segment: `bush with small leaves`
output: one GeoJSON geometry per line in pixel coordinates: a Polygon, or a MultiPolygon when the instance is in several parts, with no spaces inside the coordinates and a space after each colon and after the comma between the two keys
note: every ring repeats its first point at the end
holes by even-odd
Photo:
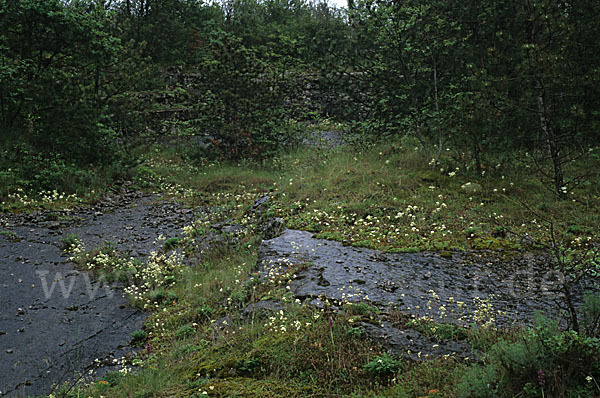
{"type": "Polygon", "coordinates": [[[163,247],[165,251],[169,251],[174,249],[179,245],[180,241],[181,240],[177,237],[172,237],[167,239],[166,239],[163,244],[163,247]]]}
{"type": "Polygon", "coordinates": [[[584,297],[584,302],[580,309],[580,311],[582,318],[582,330],[588,337],[600,337],[600,294],[594,294],[590,292],[587,292],[584,297]]]}
{"type": "Polygon", "coordinates": [[[345,331],[347,336],[355,338],[360,339],[364,338],[366,334],[364,330],[360,327],[351,327],[345,331]]]}
{"type": "Polygon", "coordinates": [[[476,366],[471,368],[466,371],[457,387],[457,396],[468,398],[489,398],[498,396],[498,378],[497,369],[492,364],[484,367],[480,366],[476,366]]]}
{"type": "Polygon", "coordinates": [[[67,234],[61,238],[61,249],[65,251],[69,250],[74,247],[78,245],[79,241],[79,237],[75,234],[73,233],[69,233],[67,234]]]}
{"type": "Polygon", "coordinates": [[[586,394],[577,396],[594,396],[598,391],[596,386],[588,381],[600,378],[600,339],[570,330],[561,330],[557,322],[538,316],[535,326],[524,330],[512,340],[501,340],[492,346],[488,353],[485,368],[477,365],[466,373],[459,384],[460,396],[473,397],[495,396],[489,391],[507,391],[517,395],[528,392],[538,397],[543,393],[549,396],[568,396],[573,388],[581,390],[581,386],[586,386],[586,394]]]}
{"type": "Polygon", "coordinates": [[[135,330],[131,335],[133,345],[140,345],[147,337],[147,333],[143,330],[135,330]]]}
{"type": "Polygon", "coordinates": [[[195,332],[195,329],[190,325],[183,325],[175,332],[175,336],[180,339],[184,339],[184,338],[192,336],[195,332]]]}
{"type": "Polygon", "coordinates": [[[401,367],[401,363],[402,362],[387,354],[385,354],[376,357],[369,362],[364,365],[363,368],[367,373],[374,377],[381,378],[389,378],[396,374],[401,367]]]}
{"type": "Polygon", "coordinates": [[[204,304],[196,309],[196,313],[203,319],[210,319],[211,315],[213,314],[214,310],[211,306],[204,304]]]}

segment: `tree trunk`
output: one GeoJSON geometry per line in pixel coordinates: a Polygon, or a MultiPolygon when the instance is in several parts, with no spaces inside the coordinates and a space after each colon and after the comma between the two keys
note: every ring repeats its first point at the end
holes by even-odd
{"type": "Polygon", "coordinates": [[[482,175],[482,171],[481,156],[480,152],[481,152],[479,144],[477,142],[477,138],[474,133],[473,142],[473,150],[475,159],[477,175],[480,176],[482,175]]]}
{"type": "Polygon", "coordinates": [[[545,90],[544,86],[539,79],[536,83],[536,87],[537,107],[541,133],[546,144],[553,164],[554,188],[557,195],[560,199],[566,199],[566,192],[563,191],[564,183],[564,177],[561,160],[559,155],[560,149],[556,141],[556,137],[549,117],[545,90]]]}
{"type": "Polygon", "coordinates": [[[427,159],[431,158],[430,157],[430,151],[427,144],[422,132],[422,123],[418,120],[416,116],[412,118],[416,136],[419,142],[423,148],[426,154],[427,159]]]}
{"type": "MultiPolygon", "coordinates": [[[[580,331],[578,320],[577,311],[574,305],[572,296],[571,295],[571,290],[566,281],[565,281],[563,285],[563,292],[565,295],[565,300],[569,314],[571,326],[571,329],[576,332],[580,331]]],[[[564,277],[567,278],[567,276],[564,277]]]]}
{"type": "Polygon", "coordinates": [[[439,102],[438,87],[438,83],[437,66],[434,58],[433,60],[433,66],[434,88],[434,96],[436,112],[437,124],[437,129],[438,149],[435,160],[435,165],[437,166],[439,162],[441,156],[443,143],[442,138],[442,127],[440,109],[439,102]]]}

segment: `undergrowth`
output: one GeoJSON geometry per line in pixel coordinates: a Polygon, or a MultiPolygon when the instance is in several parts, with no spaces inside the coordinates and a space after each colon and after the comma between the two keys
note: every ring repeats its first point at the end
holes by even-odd
{"type": "Polygon", "coordinates": [[[266,215],[283,217],[288,227],[309,230],[324,238],[339,240],[345,244],[399,252],[437,250],[452,258],[452,250],[524,250],[549,237],[540,214],[562,227],[557,236],[560,244],[580,250],[597,242],[600,215],[596,210],[600,196],[595,185],[575,189],[569,201],[557,201],[529,171],[514,165],[493,167],[482,177],[456,167],[444,170],[432,169],[413,148],[398,145],[354,150],[313,147],[260,163],[189,162],[173,150],[154,151],[138,169],[135,186],[191,206],[214,209],[209,215],[185,227],[180,235],[157,243],[157,252],[143,263],[108,248],[89,251],[79,247],[76,237],[65,237],[64,242],[79,265],[123,280],[134,303],[150,312],[143,330],[136,331],[132,342],[144,348],[119,372],[63,390],[63,396],[147,397],[256,396],[273,397],[334,396],[456,397],[471,396],[536,396],[566,393],[588,396],[598,393],[598,331],[589,334],[565,332],[549,321],[535,327],[509,331],[496,328],[491,320],[481,319],[471,325],[456,325],[425,319],[404,320],[402,326],[417,330],[434,341],[468,341],[482,356],[477,364],[449,356],[419,363],[397,359],[367,338],[356,319],[375,320],[381,310],[366,303],[346,303],[334,312],[328,305],[319,308],[294,298],[287,288],[287,278],[265,281],[256,275],[257,251],[261,240],[250,209],[255,200],[266,194],[271,198],[266,215]],[[248,228],[216,249],[199,254],[199,241],[219,222],[236,222],[248,228]],[[195,261],[185,266],[170,257],[177,248],[195,261]],[[261,302],[272,309],[248,312],[248,307],[261,302]],[[474,191],[463,188],[469,181],[482,187],[474,191]]]}
{"type": "MultiPolygon", "coordinates": [[[[458,167],[435,169],[424,161],[422,154],[413,147],[389,146],[362,149],[316,147],[304,148],[259,164],[253,163],[225,164],[205,162],[193,164],[182,159],[174,151],[156,152],[140,170],[139,184],[147,186],[192,205],[215,203],[215,194],[220,195],[221,203],[243,202],[242,198],[267,192],[274,202],[270,208],[271,214],[285,218],[288,227],[316,232],[317,237],[342,241],[349,245],[369,247],[395,252],[406,252],[426,250],[522,250],[535,241],[548,241],[547,220],[561,226],[559,240],[569,245],[598,240],[600,213],[596,211],[600,200],[599,184],[581,185],[571,191],[569,200],[558,201],[529,168],[528,163],[493,166],[483,177],[458,167]],[[472,192],[462,187],[471,182],[482,188],[472,192]]],[[[580,168],[591,167],[581,163],[580,168]]]]}

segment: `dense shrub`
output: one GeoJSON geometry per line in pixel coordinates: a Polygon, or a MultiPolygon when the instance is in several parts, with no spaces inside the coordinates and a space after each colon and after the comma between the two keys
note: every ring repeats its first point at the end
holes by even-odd
{"type": "Polygon", "coordinates": [[[561,330],[557,322],[539,317],[535,327],[524,330],[513,340],[502,340],[495,344],[488,353],[485,366],[475,366],[466,373],[458,387],[459,396],[474,397],[506,396],[504,394],[524,394],[524,396],[540,396],[543,392],[550,396],[563,396],[576,387],[578,396],[595,396],[598,388],[591,381],[600,379],[600,341],[597,337],[569,330],[561,330]]]}
{"type": "Polygon", "coordinates": [[[244,158],[262,159],[271,156],[283,146],[292,143],[291,131],[287,122],[283,108],[285,92],[284,80],[274,65],[268,65],[259,58],[256,50],[243,45],[240,39],[222,31],[211,32],[209,51],[202,54],[200,64],[201,82],[196,82],[192,90],[198,93],[195,110],[197,117],[193,123],[197,133],[204,141],[205,150],[204,154],[214,158],[238,160],[244,158]]]}

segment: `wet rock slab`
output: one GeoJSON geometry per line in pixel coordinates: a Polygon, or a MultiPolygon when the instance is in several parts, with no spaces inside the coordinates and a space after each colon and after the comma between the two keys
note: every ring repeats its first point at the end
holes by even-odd
{"type": "Polygon", "coordinates": [[[80,374],[102,373],[108,368],[95,364],[96,359],[111,365],[113,358],[119,358],[132,350],[129,344],[132,332],[142,327],[146,315],[130,306],[120,287],[101,284],[89,273],[76,271],[59,247],[61,238],[68,233],[75,233],[89,250],[110,240],[118,249],[143,258],[154,248],[154,242],[161,233],[165,237],[178,235],[181,228],[194,214],[173,204],[157,202],[156,198],[139,195],[131,195],[113,199],[94,208],[82,209],[50,215],[46,213],[23,215],[0,215],[1,228],[15,233],[20,239],[9,239],[5,236],[0,236],[0,339],[0,396],[23,396],[49,393],[54,385],[73,380],[80,374]]]}
{"type": "Polygon", "coordinates": [[[386,348],[390,352],[399,357],[412,360],[422,360],[446,356],[451,356],[466,360],[474,358],[475,354],[470,344],[465,341],[446,341],[440,342],[430,338],[416,330],[398,327],[386,320],[381,320],[379,324],[362,322],[359,325],[366,333],[369,337],[386,348]]]}
{"type": "MultiPolygon", "coordinates": [[[[498,324],[529,323],[538,310],[550,315],[557,309],[553,304],[561,302],[561,295],[552,289],[557,286],[551,276],[544,274],[544,258],[533,257],[494,261],[476,254],[456,253],[448,258],[435,253],[386,253],[369,249],[344,246],[338,242],[312,238],[311,232],[287,230],[280,236],[263,242],[259,252],[259,271],[263,278],[273,278],[295,268],[291,265],[309,264],[290,277],[289,285],[296,297],[318,303],[322,297],[342,302],[365,301],[384,310],[391,309],[417,317],[428,316],[440,321],[462,324],[493,319],[498,324]]],[[[415,331],[400,330],[384,320],[380,320],[377,325],[363,325],[374,339],[385,343],[398,353],[415,352],[433,346],[428,339],[415,331]]],[[[441,355],[458,351],[467,357],[470,350],[467,345],[459,342],[447,342],[445,347],[440,344],[430,354],[441,355]]]]}

